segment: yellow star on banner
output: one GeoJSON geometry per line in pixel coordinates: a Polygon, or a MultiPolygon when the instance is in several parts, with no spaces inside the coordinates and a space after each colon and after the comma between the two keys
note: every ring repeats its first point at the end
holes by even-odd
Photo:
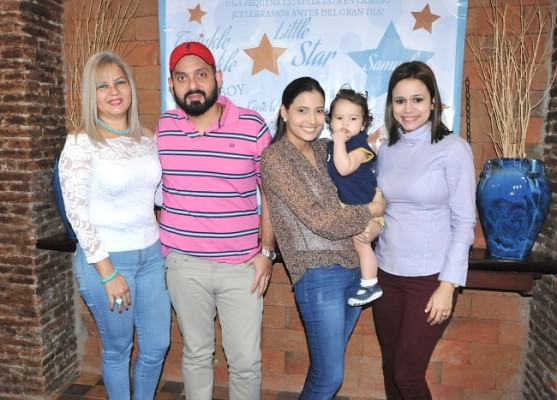
{"type": "Polygon", "coordinates": [[[273,47],[270,42],[266,34],[264,34],[257,48],[244,49],[244,52],[248,54],[252,58],[254,62],[252,70],[252,76],[265,69],[277,75],[279,75],[277,63],[278,58],[286,51],[286,48],[273,47]]]}
{"type": "Polygon", "coordinates": [[[440,18],[440,16],[431,13],[429,4],[427,4],[421,12],[412,12],[412,14],[416,20],[413,30],[417,30],[421,28],[426,29],[430,34],[432,31],[432,25],[436,20],[440,18]]]}
{"type": "Polygon", "coordinates": [[[188,9],[190,16],[189,22],[196,21],[201,24],[201,20],[203,16],[207,14],[207,13],[202,10],[200,6],[200,4],[199,3],[196,7],[191,9],[189,7],[188,9]]]}

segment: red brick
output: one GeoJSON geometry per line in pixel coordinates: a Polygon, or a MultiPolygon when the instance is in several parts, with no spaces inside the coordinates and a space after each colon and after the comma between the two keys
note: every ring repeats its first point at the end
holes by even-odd
{"type": "MultiPolygon", "coordinates": [[[[157,97],[160,99],[160,66],[157,65],[153,66],[137,66],[133,69],[134,73],[134,78],[137,90],[150,90],[159,92],[157,97]]],[[[160,103],[159,106],[160,109],[160,103]]]]}
{"type": "Polygon", "coordinates": [[[451,364],[447,363],[443,364],[441,384],[445,385],[464,388],[487,389],[495,388],[496,378],[496,371],[490,366],[484,366],[476,364],[472,365],[468,364],[463,365],[459,364],[451,364]]]}
{"type": "Polygon", "coordinates": [[[272,281],[265,295],[265,304],[271,304],[277,306],[283,306],[294,307],[295,305],[294,295],[291,290],[290,286],[282,284],[274,284],[272,281]]]}
{"type": "Polygon", "coordinates": [[[215,323],[215,345],[217,346],[221,346],[222,344],[222,338],[221,327],[218,318],[218,313],[217,316],[215,323]]]}
{"type": "Polygon", "coordinates": [[[485,320],[462,318],[456,318],[452,320],[444,334],[443,338],[447,340],[478,343],[497,343],[498,337],[498,322],[493,320],[485,320]]]}
{"type": "Polygon", "coordinates": [[[375,335],[375,328],[373,324],[372,309],[371,307],[365,307],[362,311],[356,326],[354,330],[354,333],[362,335],[368,335],[372,334],[375,335]]]}
{"type": "MultiPolygon", "coordinates": [[[[372,374],[366,374],[360,378],[359,387],[359,391],[361,398],[370,399],[386,399],[386,396],[384,387],[383,376],[380,363],[375,369],[373,369],[372,374]]],[[[350,399],[352,400],[352,396],[350,399]]]]}
{"type": "MultiPolygon", "coordinates": [[[[228,398],[229,396],[229,388],[226,386],[219,386],[215,385],[213,389],[213,393],[212,397],[214,398],[221,399],[228,398]]],[[[157,398],[159,397],[158,395],[157,398]]]]}
{"type": "Polygon", "coordinates": [[[99,356],[97,357],[89,356],[87,357],[83,357],[80,361],[80,369],[82,372],[91,373],[99,373],[101,366],[101,357],[99,356]]]}
{"type": "Polygon", "coordinates": [[[338,393],[338,396],[345,396],[351,399],[355,396],[359,394],[359,378],[352,378],[346,374],[343,381],[338,393]]]}
{"type": "MultiPolygon", "coordinates": [[[[453,316],[456,318],[461,317],[469,317],[471,310],[471,303],[472,297],[467,294],[466,290],[458,295],[457,302],[453,316]]],[[[454,322],[454,317],[453,320],[454,322]]]]}
{"type": "Polygon", "coordinates": [[[278,350],[262,349],[262,370],[266,373],[284,373],[286,363],[285,358],[285,354],[282,350],[278,350]]]}
{"type": "Polygon", "coordinates": [[[141,1],[137,3],[138,6],[135,14],[137,17],[146,16],[158,16],[158,2],[154,0],[150,0],[146,1],[141,1]]]}
{"type": "Polygon", "coordinates": [[[280,350],[288,352],[306,352],[307,348],[305,336],[303,332],[291,330],[277,329],[266,328],[264,337],[262,339],[262,345],[267,348],[276,350],[280,350]]]}
{"type": "Polygon", "coordinates": [[[470,353],[470,343],[461,341],[452,341],[444,339],[441,339],[438,343],[432,355],[431,361],[435,361],[444,363],[463,364],[467,363],[469,359],[470,353]]]}
{"type": "Polygon", "coordinates": [[[346,354],[352,356],[362,356],[363,354],[363,341],[367,338],[363,337],[365,336],[352,334],[349,340],[348,345],[346,350],[346,354]]]}
{"type": "Polygon", "coordinates": [[[286,375],[280,374],[269,374],[264,376],[263,379],[262,386],[264,390],[277,391],[284,392],[300,393],[302,389],[303,385],[305,381],[306,373],[302,374],[290,374],[286,375]]]}
{"type": "Polygon", "coordinates": [[[278,263],[277,263],[273,265],[273,269],[271,282],[274,284],[285,284],[289,286],[292,291],[292,287],[291,282],[284,264],[278,263]]]}
{"type": "Polygon", "coordinates": [[[225,387],[228,386],[229,377],[228,370],[226,363],[220,363],[216,364],[215,362],[213,371],[214,381],[214,385],[217,386],[221,386],[225,387]]]}
{"type": "Polygon", "coordinates": [[[381,367],[381,359],[372,357],[354,356],[347,356],[345,360],[345,377],[359,377],[360,381],[367,381],[383,383],[383,371],[381,367]]]}
{"type": "Polygon", "coordinates": [[[374,365],[374,360],[370,358],[356,355],[345,355],[345,375],[354,378],[354,377],[370,375],[373,368],[374,367],[381,369],[381,365],[374,365]],[[361,373],[365,372],[365,374],[361,373]]]}
{"type": "Polygon", "coordinates": [[[501,296],[496,296],[496,295],[487,297],[483,296],[478,296],[473,299],[471,317],[481,319],[491,319],[505,321],[520,321],[527,318],[527,302],[528,301],[516,294],[508,294],[501,296]]]}
{"type": "Polygon", "coordinates": [[[437,384],[428,382],[428,385],[433,398],[435,399],[452,400],[459,400],[463,399],[464,393],[465,388],[437,384]]]}
{"type": "Polygon", "coordinates": [[[159,32],[158,15],[150,15],[152,16],[140,17],[135,18],[133,24],[134,24],[135,38],[138,41],[159,41],[159,32]]]}
{"type": "Polygon", "coordinates": [[[182,337],[178,323],[174,312],[172,312],[171,327],[171,340],[174,341],[178,342],[182,342],[182,337]]]}
{"type": "Polygon", "coordinates": [[[502,400],[500,399],[518,400],[522,398],[517,395],[513,395],[507,392],[491,389],[484,389],[464,388],[464,394],[462,398],[464,400],[502,400]]]}
{"type": "Polygon", "coordinates": [[[499,335],[498,342],[502,344],[507,344],[521,346],[526,346],[526,333],[527,327],[525,322],[521,321],[517,322],[511,321],[501,321],[499,324],[499,335]]]}
{"type": "Polygon", "coordinates": [[[92,336],[88,336],[82,345],[82,353],[84,356],[91,357],[99,357],[101,354],[101,348],[99,340],[96,337],[92,336]]]}
{"type": "Polygon", "coordinates": [[[163,366],[163,370],[162,374],[165,378],[166,380],[171,381],[175,381],[179,382],[183,381],[183,378],[181,364],[171,363],[166,362],[163,366]]]}
{"type": "Polygon", "coordinates": [[[364,336],[363,343],[363,350],[362,352],[364,356],[377,358],[381,358],[381,353],[379,343],[377,337],[374,335],[370,336],[364,336]]]}
{"type": "Polygon", "coordinates": [[[545,123],[544,118],[530,118],[529,125],[527,130],[526,141],[527,144],[539,144],[543,142],[543,138],[545,135],[545,123]]]}
{"type": "Polygon", "coordinates": [[[470,364],[482,365],[496,369],[510,365],[515,366],[520,365],[521,355],[521,351],[518,346],[506,345],[472,343],[470,346],[470,364]]]}
{"type": "Polygon", "coordinates": [[[309,365],[309,355],[307,353],[285,352],[285,370],[286,374],[291,375],[291,374],[298,375],[303,375],[307,374],[308,369],[309,365]]]}
{"type": "Polygon", "coordinates": [[[154,131],[159,119],[160,115],[160,113],[155,113],[157,114],[144,114],[140,116],[140,121],[142,126],[151,130],[154,131]]]}
{"type": "MultiPolygon", "coordinates": [[[[159,65],[159,54],[160,50],[158,41],[148,41],[138,43],[134,46],[132,51],[125,57],[125,61],[131,66],[152,66],[159,65]]],[[[119,50],[117,48],[117,53],[119,50]]]]}
{"type": "Polygon", "coordinates": [[[137,91],[139,110],[140,114],[153,114],[160,111],[160,91],[156,90],[141,90],[141,89],[137,91]]]}
{"type": "Polygon", "coordinates": [[[214,363],[215,367],[219,366],[220,365],[225,365],[227,364],[224,350],[222,346],[215,346],[214,359],[214,363]]]}
{"type": "Polygon", "coordinates": [[[430,361],[430,362],[426,371],[426,379],[428,383],[440,383],[441,381],[442,363],[434,361],[430,361]]]}
{"type": "Polygon", "coordinates": [[[298,311],[297,308],[293,307],[286,307],[286,323],[287,329],[291,330],[302,331],[304,330],[302,321],[298,311]]]}
{"type": "Polygon", "coordinates": [[[286,328],[286,309],[283,307],[271,305],[265,305],[263,312],[263,328],[268,327],[281,329],[279,328],[286,328]]]}

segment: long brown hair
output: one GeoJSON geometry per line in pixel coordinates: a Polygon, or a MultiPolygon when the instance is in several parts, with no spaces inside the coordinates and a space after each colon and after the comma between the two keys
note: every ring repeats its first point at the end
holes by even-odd
{"type": "Polygon", "coordinates": [[[418,61],[414,61],[401,64],[393,71],[389,82],[386,103],[384,124],[389,136],[388,146],[394,145],[400,138],[399,125],[394,117],[392,101],[393,101],[393,90],[397,83],[405,79],[417,79],[424,83],[431,97],[433,104],[433,109],[430,114],[429,119],[431,123],[431,144],[440,141],[445,136],[452,132],[442,123],[442,103],[435,76],[431,68],[425,63],[418,61]]]}

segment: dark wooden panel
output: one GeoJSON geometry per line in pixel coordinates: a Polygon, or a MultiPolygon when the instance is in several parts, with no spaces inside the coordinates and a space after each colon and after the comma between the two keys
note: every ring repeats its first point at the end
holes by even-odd
{"type": "MultiPolygon", "coordinates": [[[[470,255],[468,276],[466,288],[471,289],[505,291],[518,293],[524,296],[531,296],[534,280],[539,279],[545,274],[557,274],[557,261],[543,254],[533,253],[525,260],[504,260],[491,258],[485,248],[471,249],[470,255]]],[[[66,237],[63,232],[54,236],[38,239],[35,246],[39,249],[69,252],[75,252],[77,242],[66,237]]],[[[284,263],[281,254],[278,250],[275,262],[284,263]]]]}

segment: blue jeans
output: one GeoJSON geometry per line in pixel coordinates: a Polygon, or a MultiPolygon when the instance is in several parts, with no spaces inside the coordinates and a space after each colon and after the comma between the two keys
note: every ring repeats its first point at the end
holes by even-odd
{"type": "Polygon", "coordinates": [[[138,354],[134,367],[134,387],[133,398],[137,400],[153,399],[162,368],[164,358],[170,342],[170,299],[165,283],[164,261],[161,251],[161,244],[159,240],[150,247],[140,250],[110,253],[110,259],[119,272],[126,280],[131,293],[131,304],[128,310],[123,309],[121,313],[116,310],[110,311],[108,297],[99,275],[94,265],[88,264],[82,249],[78,245],[74,266],[76,276],[82,296],[95,319],[102,342],[102,375],[110,400],[130,400],[130,359],[135,327],[137,335],[138,354]]]}
{"type": "Polygon", "coordinates": [[[339,265],[310,268],[294,286],[296,303],[300,312],[306,333],[310,359],[310,367],[299,400],[323,400],[332,399],[342,384],[344,375],[344,359],[347,343],[361,312],[361,308],[348,306],[346,299],[346,291],[351,287],[359,287],[361,275],[360,269],[347,269],[339,265]]]}

